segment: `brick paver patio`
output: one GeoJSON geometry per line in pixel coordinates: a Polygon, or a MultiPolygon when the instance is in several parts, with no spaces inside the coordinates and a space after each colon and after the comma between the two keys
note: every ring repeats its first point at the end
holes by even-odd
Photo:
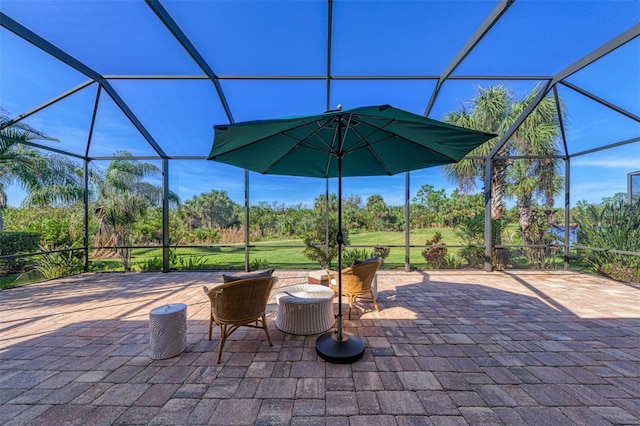
{"type": "MultiPolygon", "coordinates": [[[[598,277],[566,272],[513,271],[488,273],[475,271],[410,272],[381,271],[378,279],[380,312],[372,312],[369,302],[358,303],[351,321],[345,320],[346,332],[364,337],[367,347],[363,359],[348,366],[327,363],[315,355],[315,336],[290,336],[274,328],[275,305],[270,303],[268,319],[274,346],[269,347],[262,331],[242,328],[228,340],[221,364],[215,364],[219,329],[211,342],[207,338],[209,304],[200,287],[220,281],[220,273],[204,272],[176,273],[87,274],[0,292],[0,422],[9,425],[105,424],[388,425],[540,424],[561,425],[640,424],[640,288],[598,277]],[[149,311],[156,306],[180,302],[188,304],[188,339],[186,352],[164,361],[148,358],[149,311]]],[[[280,287],[306,281],[305,271],[276,271],[280,287]]]]}

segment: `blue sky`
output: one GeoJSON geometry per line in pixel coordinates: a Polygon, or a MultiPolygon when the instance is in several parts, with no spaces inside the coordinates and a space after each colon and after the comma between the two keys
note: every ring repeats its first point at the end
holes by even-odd
{"type": "MultiPolygon", "coordinates": [[[[290,2],[172,1],[161,2],[219,76],[245,76],[241,79],[225,79],[220,81],[235,121],[317,113],[327,109],[325,80],[251,80],[250,75],[277,75],[320,76],[326,73],[326,0],[290,2]]],[[[331,74],[343,76],[382,75],[439,75],[495,5],[495,1],[418,1],[376,2],[335,1],[331,74]]],[[[0,10],[103,75],[203,75],[201,71],[163,27],[143,1],[131,2],[3,0],[0,10]]],[[[553,75],[640,21],[640,0],[610,2],[518,1],[454,73],[460,75],[553,75]]],[[[214,125],[229,122],[211,82],[204,80],[117,80],[110,83],[167,153],[176,156],[206,156],[211,146],[214,125]]],[[[0,105],[14,115],[21,114],[85,82],[88,78],[37,49],[5,29],[0,29],[0,105]]],[[[640,125],[631,119],[589,99],[565,86],[559,86],[559,93],[568,108],[567,139],[571,154],[639,137],[640,125]]],[[[567,79],[574,85],[640,116],[640,40],[636,39],[567,79]]],[[[579,200],[595,202],[619,192],[626,192],[626,174],[640,169],[640,142],[571,159],[572,205],[579,200]]],[[[336,80],[331,83],[330,108],[340,103],[346,108],[387,103],[422,115],[435,81],[415,79],[396,81],[369,79],[365,81],[336,80]]],[[[97,89],[94,83],[24,121],[60,140],[49,145],[78,154],[84,153],[97,89]]],[[[241,170],[208,161],[170,161],[170,187],[184,200],[213,189],[226,190],[236,202],[244,201],[244,175],[241,170]]],[[[156,155],[111,99],[102,91],[89,155],[106,157],[121,149],[137,155],[156,155]]],[[[309,205],[325,188],[324,180],[250,174],[250,202],[278,202],[309,205]]],[[[429,117],[441,120],[446,112],[460,109],[477,91],[479,85],[505,84],[520,98],[534,87],[537,80],[517,81],[449,80],[442,88],[429,117]]],[[[344,179],[344,194],[381,195],[389,205],[403,205],[405,175],[344,179]]],[[[456,185],[445,181],[439,168],[411,172],[411,197],[426,183],[452,192],[456,185]]],[[[24,196],[18,187],[8,189],[9,205],[18,205],[24,196]]],[[[93,161],[91,167],[104,168],[106,161],[93,161]]],[[[336,191],[336,181],[330,181],[330,190],[336,191]]]]}

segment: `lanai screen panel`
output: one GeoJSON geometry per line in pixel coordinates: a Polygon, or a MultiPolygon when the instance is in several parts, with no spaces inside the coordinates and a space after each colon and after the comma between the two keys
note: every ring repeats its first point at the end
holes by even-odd
{"type": "Polygon", "coordinates": [[[4,0],[0,5],[4,18],[0,30],[1,52],[0,105],[14,117],[29,113],[24,122],[43,130],[61,141],[43,146],[90,158],[105,158],[124,150],[144,158],[204,159],[213,138],[213,125],[228,122],[316,113],[340,104],[347,108],[384,102],[441,120],[450,112],[467,108],[478,88],[501,83],[520,97],[549,82],[558,83],[559,95],[569,110],[565,130],[568,155],[587,155],[583,152],[622,145],[608,154],[628,159],[637,151],[640,119],[640,42],[637,37],[603,57],[589,57],[624,33],[637,33],[640,22],[640,1],[544,2],[518,0],[511,3],[495,1],[309,1],[60,1],[4,0]],[[10,30],[9,18],[25,31],[23,36],[46,50],[37,48],[10,30]],[[586,58],[585,66],[568,75],[565,71],[586,58]],[[73,62],[64,64],[56,49],[69,56],[73,62]]]}

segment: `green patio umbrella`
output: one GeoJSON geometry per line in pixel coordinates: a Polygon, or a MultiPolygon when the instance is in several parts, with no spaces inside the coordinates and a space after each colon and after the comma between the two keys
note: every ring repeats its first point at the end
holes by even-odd
{"type": "MultiPolygon", "coordinates": [[[[342,249],[343,241],[341,215],[342,187],[342,177],[390,175],[459,161],[469,152],[496,135],[463,128],[434,120],[386,105],[362,107],[349,110],[338,109],[315,115],[290,117],[279,119],[250,121],[226,125],[216,125],[213,145],[208,159],[237,166],[263,174],[333,178],[338,177],[338,271],[342,270],[342,249]]],[[[317,338],[316,348],[318,355],[328,361],[338,363],[351,363],[361,358],[364,353],[364,342],[360,338],[343,333],[342,308],[342,274],[338,274],[338,286],[339,300],[336,333],[330,332],[317,338]]]]}

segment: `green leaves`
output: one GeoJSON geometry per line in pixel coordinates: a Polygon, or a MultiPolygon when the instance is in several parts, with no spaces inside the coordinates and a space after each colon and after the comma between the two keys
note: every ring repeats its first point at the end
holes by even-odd
{"type": "MultiPolygon", "coordinates": [[[[590,247],[640,253],[640,203],[630,204],[623,200],[617,200],[600,205],[591,205],[582,206],[578,209],[574,217],[579,226],[578,237],[578,244],[590,247]]],[[[599,272],[607,275],[612,278],[624,281],[640,282],[640,256],[629,255],[598,250],[584,250],[583,258],[599,272]]]]}
{"type": "MultiPolygon", "coordinates": [[[[498,155],[531,156],[542,156],[548,158],[523,158],[512,160],[507,164],[506,160],[493,160],[491,183],[492,195],[492,218],[499,219],[503,213],[502,196],[514,197],[523,204],[530,204],[535,197],[540,197],[543,203],[553,202],[553,197],[562,185],[562,178],[559,174],[558,165],[558,141],[560,130],[555,99],[546,95],[502,148],[498,151],[498,155]]],[[[541,87],[536,87],[522,100],[517,100],[509,89],[501,85],[486,88],[479,88],[478,94],[470,101],[470,106],[458,112],[447,114],[444,119],[450,123],[469,128],[504,135],[538,94],[541,87]]],[[[476,183],[485,180],[485,159],[479,158],[464,160],[444,167],[445,174],[450,181],[457,183],[463,192],[468,192],[475,188],[476,183]]],[[[501,138],[497,137],[485,143],[469,153],[468,157],[486,157],[501,138]]],[[[566,114],[564,106],[560,103],[560,114],[566,114]]]]}
{"type": "MultiPolygon", "coordinates": [[[[161,172],[155,165],[148,163],[142,163],[132,158],[128,152],[116,152],[121,157],[112,161],[107,168],[104,178],[97,180],[98,196],[94,209],[99,225],[98,237],[96,239],[96,245],[114,245],[126,271],[130,270],[131,254],[130,247],[133,243],[134,224],[143,219],[149,208],[160,203],[162,199],[162,188],[145,181],[146,177],[157,175],[161,172]]],[[[177,202],[179,197],[173,195],[172,199],[177,202]]]]}

